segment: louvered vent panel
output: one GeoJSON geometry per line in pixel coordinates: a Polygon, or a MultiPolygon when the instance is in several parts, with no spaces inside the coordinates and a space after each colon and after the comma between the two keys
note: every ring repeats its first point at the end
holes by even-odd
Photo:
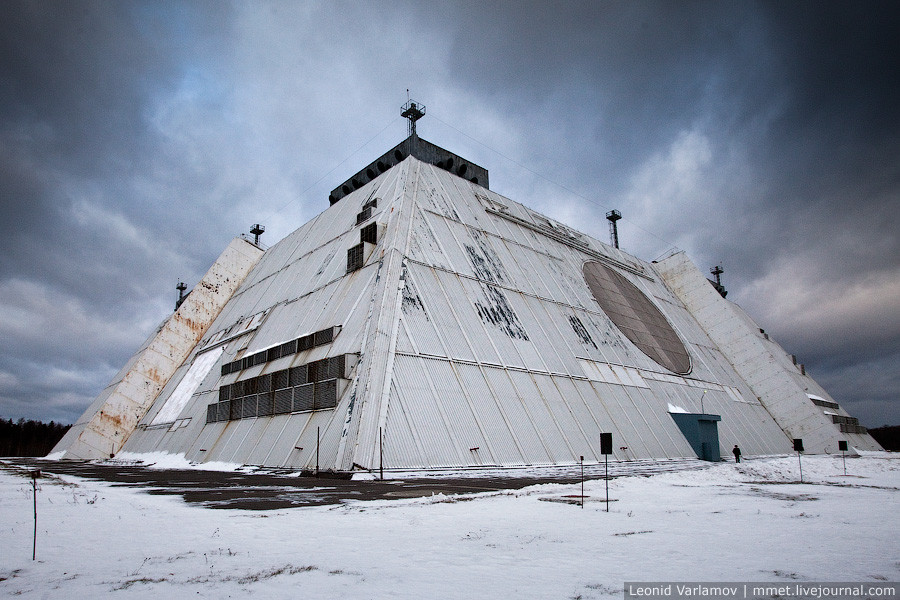
{"type": "Polygon", "coordinates": [[[268,393],[258,395],[257,406],[257,416],[271,416],[274,412],[274,392],[266,392],[268,393]]]}
{"type": "Polygon", "coordinates": [[[242,403],[242,418],[251,418],[257,416],[257,396],[255,393],[254,395],[245,397],[242,403]]]}
{"type": "Polygon", "coordinates": [[[218,402],[217,408],[218,406],[217,412],[218,410],[217,421],[226,421],[230,419],[230,410],[231,402],[229,401],[218,402]]]}
{"type": "Polygon", "coordinates": [[[311,335],[304,336],[298,339],[298,351],[304,351],[313,348],[313,341],[314,337],[312,333],[311,335]]]}
{"type": "Polygon", "coordinates": [[[347,272],[351,272],[362,268],[363,262],[364,244],[360,243],[347,250],[347,272]]]}
{"type": "Polygon", "coordinates": [[[356,224],[358,225],[362,223],[371,218],[372,212],[372,208],[367,206],[361,212],[357,214],[356,224]]]}
{"type": "Polygon", "coordinates": [[[274,404],[274,414],[283,414],[292,412],[293,392],[293,388],[288,388],[275,391],[274,404]]]}
{"type": "Polygon", "coordinates": [[[294,400],[293,411],[296,412],[313,410],[314,406],[314,390],[315,384],[311,383],[294,387],[294,400]]]}
{"type": "Polygon", "coordinates": [[[308,365],[299,365],[301,366],[294,367],[290,369],[289,384],[291,386],[303,385],[309,382],[308,375],[308,365]]]}
{"type": "Polygon", "coordinates": [[[330,343],[333,341],[334,335],[334,327],[329,327],[329,328],[318,331],[314,334],[314,345],[318,346],[330,343]]]}
{"type": "Polygon", "coordinates": [[[238,398],[236,399],[232,399],[230,406],[229,419],[233,420],[242,419],[242,410],[243,398],[238,398]]]}
{"type": "Polygon", "coordinates": [[[272,376],[273,382],[273,389],[278,390],[283,389],[289,387],[289,371],[287,370],[276,371],[272,376]]]}
{"type": "Polygon", "coordinates": [[[377,244],[377,223],[374,222],[360,229],[360,239],[361,243],[367,242],[373,244],[377,244]]]}
{"type": "Polygon", "coordinates": [[[324,409],[337,407],[337,379],[329,379],[315,383],[315,409],[324,409]]]}

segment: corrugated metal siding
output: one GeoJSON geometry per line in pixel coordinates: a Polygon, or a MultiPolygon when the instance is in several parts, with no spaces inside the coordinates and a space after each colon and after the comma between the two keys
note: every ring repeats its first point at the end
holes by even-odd
{"type": "MultiPolygon", "coordinates": [[[[447,418],[439,405],[448,402],[457,403],[462,390],[452,381],[442,381],[443,387],[439,390],[435,388],[430,376],[431,370],[437,366],[437,361],[425,366],[423,358],[416,361],[420,364],[414,366],[405,364],[402,357],[397,357],[394,370],[396,386],[402,408],[411,429],[416,434],[420,451],[426,464],[437,466],[456,465],[460,463],[459,447],[448,424],[447,418]]],[[[395,423],[391,423],[386,434],[392,436],[395,423]]]]}
{"type": "Polygon", "coordinates": [[[485,375],[485,371],[491,368],[459,363],[453,366],[471,402],[475,416],[485,434],[485,443],[490,453],[490,459],[484,458],[484,446],[480,446],[480,455],[483,461],[499,464],[525,464],[525,455],[514,431],[513,422],[505,413],[485,375]]]}

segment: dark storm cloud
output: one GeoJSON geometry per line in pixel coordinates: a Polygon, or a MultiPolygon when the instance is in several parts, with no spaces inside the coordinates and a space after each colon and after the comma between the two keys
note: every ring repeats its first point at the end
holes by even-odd
{"type": "Polygon", "coordinates": [[[0,103],[0,174],[3,190],[0,200],[0,273],[3,347],[0,353],[0,395],[10,416],[50,416],[69,421],[113,372],[108,362],[120,362],[134,350],[134,343],[162,316],[158,293],[164,277],[168,289],[173,273],[160,267],[160,258],[177,267],[178,258],[149,244],[154,239],[166,239],[173,226],[167,206],[148,206],[150,199],[135,193],[132,177],[158,152],[159,138],[146,124],[156,95],[176,86],[180,77],[177,56],[156,38],[162,33],[172,43],[174,34],[165,31],[167,15],[153,15],[151,6],[128,3],[48,2],[7,2],[0,9],[0,103]]]}
{"type": "Polygon", "coordinates": [[[887,3],[444,2],[436,3],[91,3],[5,3],[0,9],[0,180],[3,190],[0,226],[0,336],[0,416],[78,415],[171,307],[176,279],[195,282],[233,235],[264,219],[271,244],[322,210],[329,189],[398,140],[405,125],[395,116],[406,87],[429,106],[420,133],[488,168],[496,191],[606,239],[605,211],[618,207],[625,216],[620,229],[624,248],[650,260],[679,246],[703,269],[723,260],[730,294],[790,351],[797,354],[837,399],[879,425],[892,410],[900,366],[883,358],[900,354],[898,191],[898,9],[887,3]]]}
{"type": "MultiPolygon", "coordinates": [[[[613,207],[623,210],[624,246],[649,259],[676,245],[686,250],[701,267],[725,261],[725,280],[735,298],[826,381],[838,400],[879,422],[896,413],[896,386],[873,390],[872,363],[889,370],[876,381],[896,381],[899,368],[882,358],[900,353],[900,313],[898,309],[900,189],[900,80],[899,9],[887,3],[622,3],[550,4],[493,3],[479,10],[468,4],[446,4],[441,19],[453,40],[448,65],[455,78],[478,88],[485,103],[507,116],[502,121],[527,149],[500,148],[592,202],[588,204],[553,186],[538,186],[544,195],[510,194],[563,219],[594,212],[593,234],[605,238],[604,212],[613,207]]],[[[492,165],[492,181],[506,182],[492,165]]],[[[420,16],[425,22],[433,9],[421,7],[420,16]]]]}

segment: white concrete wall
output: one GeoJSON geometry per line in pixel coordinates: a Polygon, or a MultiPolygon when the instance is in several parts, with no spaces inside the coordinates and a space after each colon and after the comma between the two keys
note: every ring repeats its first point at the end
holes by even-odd
{"type": "Polygon", "coordinates": [[[117,453],[168,381],[192,351],[205,332],[263,254],[263,250],[241,238],[235,238],[224,251],[179,307],[133,357],[112,383],[104,390],[69,433],[54,447],[53,454],[64,450],[63,458],[82,459],[104,458],[117,453]]]}
{"type": "Polygon", "coordinates": [[[759,326],[738,306],[722,297],[682,251],[657,263],[657,269],[666,282],[675,292],[752,390],[786,434],[785,453],[792,450],[791,439],[798,438],[803,439],[805,451],[813,453],[833,453],[838,451],[838,440],[846,440],[855,448],[872,450],[881,448],[869,435],[843,434],[821,408],[810,401],[807,394],[812,393],[833,401],[821,387],[808,375],[804,375],[792,362],[789,355],[776,343],[761,332],[759,326]]]}

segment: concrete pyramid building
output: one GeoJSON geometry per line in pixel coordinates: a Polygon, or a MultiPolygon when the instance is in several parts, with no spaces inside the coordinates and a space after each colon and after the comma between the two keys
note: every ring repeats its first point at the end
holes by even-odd
{"type": "Polygon", "coordinates": [[[171,317],[148,340],[54,450],[69,459],[105,458],[123,451],[176,453],[196,462],[219,461],[295,469],[352,470],[571,464],[602,460],[600,433],[613,433],[613,460],[699,458],[718,460],[737,443],[745,455],[789,454],[794,438],[803,438],[806,452],[837,452],[842,439],[858,449],[879,449],[878,443],[736,305],[725,299],[682,252],[650,264],[488,190],[487,170],[415,136],[411,136],[333,191],[329,208],[267,250],[237,237],[171,317]]]}

